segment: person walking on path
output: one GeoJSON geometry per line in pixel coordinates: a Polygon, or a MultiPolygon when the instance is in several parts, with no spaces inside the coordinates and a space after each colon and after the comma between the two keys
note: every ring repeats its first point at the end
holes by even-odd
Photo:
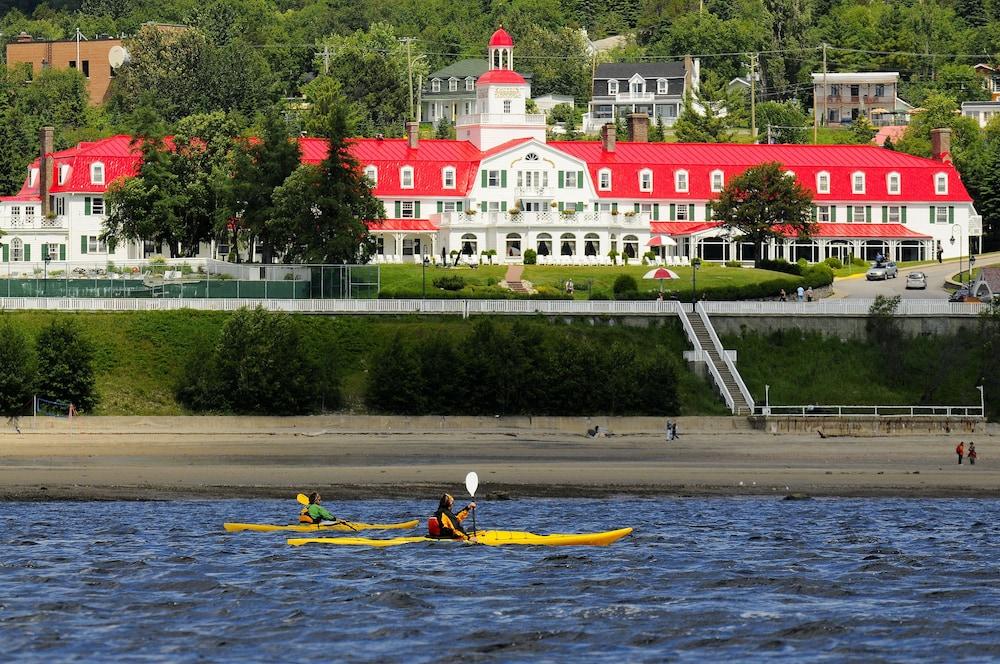
{"type": "Polygon", "coordinates": [[[968,452],[969,465],[975,465],[976,460],[978,455],[975,449],[974,442],[970,441],[968,452]]]}
{"type": "Polygon", "coordinates": [[[812,302],[814,298],[814,293],[812,288],[810,285],[806,291],[806,297],[808,302],[812,302]]]}
{"type": "Polygon", "coordinates": [[[797,301],[801,303],[804,299],[804,290],[802,286],[800,285],[797,289],[796,294],[797,292],[797,301]]]}
{"type": "Polygon", "coordinates": [[[958,457],[958,464],[961,465],[965,452],[964,441],[961,441],[957,446],[955,451],[958,457]]]}
{"type": "Polygon", "coordinates": [[[787,296],[786,292],[784,288],[780,289],[779,297],[779,301],[782,302],[786,302],[787,300],[787,296]]]}
{"type": "Polygon", "coordinates": [[[671,420],[667,418],[665,430],[666,435],[666,439],[668,442],[673,440],[673,424],[671,420]]]}

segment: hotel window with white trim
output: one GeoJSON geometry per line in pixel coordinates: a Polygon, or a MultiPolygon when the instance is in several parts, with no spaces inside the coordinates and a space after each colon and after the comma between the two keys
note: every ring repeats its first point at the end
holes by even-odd
{"type": "Polygon", "coordinates": [[[689,221],[689,214],[688,216],[689,209],[688,205],[682,203],[676,205],[675,210],[675,221],[689,221]]]}
{"type": "Polygon", "coordinates": [[[948,175],[945,173],[939,173],[935,175],[935,193],[938,195],[948,195],[948,175]]]}
{"type": "Polygon", "coordinates": [[[370,165],[364,169],[364,175],[369,181],[372,187],[377,186],[378,182],[378,170],[376,166],[370,165]]]}
{"type": "Polygon", "coordinates": [[[688,192],[688,172],[685,170],[679,170],[675,172],[675,192],[688,192]]]}
{"type": "Polygon", "coordinates": [[[711,172],[711,192],[721,192],[724,187],[724,172],[720,170],[716,170],[711,172]]]}
{"type": "Polygon", "coordinates": [[[830,176],[828,172],[818,172],[816,178],[816,189],[818,194],[830,194],[830,176]]]}
{"type": "Polygon", "coordinates": [[[886,222],[896,224],[901,223],[901,206],[887,206],[886,222]]]}
{"type": "Polygon", "coordinates": [[[854,223],[866,223],[866,206],[853,206],[851,209],[851,221],[854,223]]]}
{"type": "Polygon", "coordinates": [[[104,184],[105,180],[105,173],[104,164],[100,162],[91,163],[91,184],[104,184]]]}
{"type": "Polygon", "coordinates": [[[68,178],[70,166],[67,164],[62,164],[59,168],[58,184],[63,185],[68,178]]]}
{"type": "Polygon", "coordinates": [[[413,167],[402,167],[400,171],[400,187],[406,189],[412,189],[414,186],[414,176],[413,167]]]}
{"type": "Polygon", "coordinates": [[[414,201],[402,201],[400,207],[400,217],[406,219],[411,219],[415,217],[415,205],[414,201]]]}
{"type": "Polygon", "coordinates": [[[890,195],[900,195],[901,191],[901,179],[899,173],[892,172],[887,175],[887,193],[890,195]]]}
{"type": "Polygon", "coordinates": [[[619,83],[616,79],[612,79],[608,81],[608,95],[617,95],[619,91],[619,83]]]}
{"type": "Polygon", "coordinates": [[[640,191],[647,192],[651,192],[653,188],[653,174],[651,170],[646,169],[639,172],[639,185],[640,191]]]}
{"type": "Polygon", "coordinates": [[[856,172],[852,174],[852,193],[857,194],[865,194],[865,174],[861,172],[856,172]]]}
{"type": "Polygon", "coordinates": [[[598,178],[599,190],[604,191],[609,191],[612,187],[612,175],[610,169],[601,169],[598,174],[598,178]]]}
{"type": "Polygon", "coordinates": [[[442,170],[442,187],[446,189],[454,189],[456,186],[456,170],[452,167],[447,167],[442,170]]]}
{"type": "Polygon", "coordinates": [[[816,221],[820,223],[827,223],[831,221],[831,209],[829,205],[818,205],[816,208],[816,221]]]}

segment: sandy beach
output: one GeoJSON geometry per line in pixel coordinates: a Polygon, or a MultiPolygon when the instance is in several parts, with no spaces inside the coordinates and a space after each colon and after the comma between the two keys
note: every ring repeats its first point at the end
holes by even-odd
{"type": "Polygon", "coordinates": [[[1000,497],[1000,470],[992,433],[820,438],[816,433],[773,435],[726,422],[731,418],[680,419],[681,438],[671,442],[640,418],[608,423],[630,431],[595,440],[584,436],[585,420],[541,428],[470,425],[459,418],[428,427],[382,419],[372,431],[329,426],[330,420],[303,418],[256,423],[248,418],[158,418],[154,419],[84,418],[70,427],[63,421],[36,428],[23,423],[21,436],[6,427],[0,435],[0,499],[9,500],[285,497],[296,492],[317,489],[332,498],[432,497],[444,490],[460,491],[465,473],[477,470],[486,499],[525,496],[700,495],[920,496],[931,497],[966,496],[1000,497]],[[954,449],[959,440],[975,440],[980,459],[977,465],[957,464],[954,449]]]}

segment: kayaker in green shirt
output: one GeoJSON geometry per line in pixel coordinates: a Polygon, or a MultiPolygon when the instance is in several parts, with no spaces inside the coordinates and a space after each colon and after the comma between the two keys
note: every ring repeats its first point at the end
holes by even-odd
{"type": "Polygon", "coordinates": [[[314,492],[309,495],[309,504],[301,510],[299,518],[299,523],[312,524],[318,524],[327,521],[333,522],[339,520],[333,514],[320,505],[322,499],[319,493],[314,492]]]}

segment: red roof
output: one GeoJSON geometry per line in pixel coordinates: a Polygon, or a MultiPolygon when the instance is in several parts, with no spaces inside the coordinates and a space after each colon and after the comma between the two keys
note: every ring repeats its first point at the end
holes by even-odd
{"type": "Polygon", "coordinates": [[[513,47],[514,43],[509,33],[501,27],[494,32],[489,41],[489,48],[500,47],[513,47]]]}
{"type": "Polygon", "coordinates": [[[656,234],[664,234],[674,236],[680,236],[689,235],[719,226],[720,222],[669,222],[655,221],[650,223],[651,233],[656,234]]]}
{"type": "Polygon", "coordinates": [[[440,228],[426,219],[386,219],[381,222],[367,222],[369,230],[374,231],[436,231],[440,228]]]}
{"type": "Polygon", "coordinates": [[[901,224],[875,223],[871,224],[865,223],[819,223],[813,237],[819,238],[842,237],[846,238],[875,239],[889,238],[894,239],[928,239],[932,236],[919,233],[901,224]]]}
{"type": "Polygon", "coordinates": [[[618,142],[614,152],[605,152],[601,142],[594,141],[550,142],[550,146],[587,162],[592,181],[596,184],[599,170],[608,168],[612,175],[612,191],[597,191],[600,198],[668,200],[711,200],[719,195],[711,190],[711,171],[722,170],[726,181],[755,165],[771,161],[778,162],[796,174],[803,186],[813,192],[816,201],[892,200],[972,202],[953,165],[868,145],[688,144],[618,142]],[[851,175],[858,171],[866,173],[866,190],[864,194],[851,194],[851,175]],[[901,195],[888,196],[886,177],[891,172],[900,173],[901,195]],[[653,192],[639,191],[639,172],[647,168],[653,171],[653,192]],[[934,194],[934,174],[947,173],[949,180],[948,195],[934,194]],[[816,174],[825,171],[830,175],[830,194],[816,194],[816,174]],[[675,192],[673,175],[681,169],[688,171],[688,192],[675,192]]]}
{"type": "Polygon", "coordinates": [[[525,80],[521,75],[514,71],[505,69],[494,69],[486,72],[476,80],[476,86],[491,84],[526,84],[525,80]]]}

